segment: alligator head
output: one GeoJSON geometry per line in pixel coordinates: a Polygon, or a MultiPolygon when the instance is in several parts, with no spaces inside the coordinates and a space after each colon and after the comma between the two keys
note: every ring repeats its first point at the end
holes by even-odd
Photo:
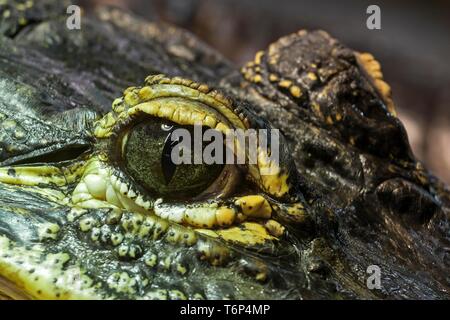
{"type": "MultiPolygon", "coordinates": [[[[396,116],[388,85],[384,82],[378,62],[369,54],[360,54],[343,46],[324,32],[298,32],[276,41],[238,72],[225,59],[188,34],[165,24],[149,23],[114,9],[102,9],[83,17],[81,30],[67,30],[64,15],[39,16],[36,23],[0,38],[0,125],[1,139],[0,196],[0,292],[11,298],[83,299],[352,298],[412,297],[419,298],[441,298],[448,295],[449,286],[445,271],[449,262],[449,191],[412,156],[404,128],[396,116]],[[263,131],[278,138],[279,161],[271,161],[274,145],[256,150],[255,163],[174,164],[168,155],[173,146],[171,138],[177,128],[193,133],[198,125],[220,138],[234,129],[263,131]],[[371,291],[366,285],[367,267],[377,264],[383,274],[382,287],[371,291]]],[[[14,15],[2,30],[12,30],[20,16],[14,15]]],[[[37,13],[39,8],[29,7],[24,12],[37,13]]]]}

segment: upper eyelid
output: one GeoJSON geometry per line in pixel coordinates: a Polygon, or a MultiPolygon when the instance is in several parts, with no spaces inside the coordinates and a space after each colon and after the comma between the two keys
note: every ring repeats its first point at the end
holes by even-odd
{"type": "Polygon", "coordinates": [[[232,127],[227,119],[211,110],[206,106],[201,103],[194,101],[190,101],[176,97],[172,97],[170,98],[159,98],[143,102],[129,108],[126,112],[126,118],[118,120],[113,130],[120,130],[120,125],[124,122],[130,121],[131,123],[133,117],[145,116],[165,119],[173,122],[179,125],[191,125],[200,124],[215,129],[221,128],[225,130],[232,127]]]}
{"type": "Polygon", "coordinates": [[[116,123],[126,120],[131,112],[142,111],[145,103],[152,104],[152,107],[146,107],[150,115],[165,118],[168,120],[181,124],[194,124],[193,120],[204,121],[204,125],[212,127],[211,124],[215,125],[215,128],[221,131],[232,127],[246,129],[247,127],[243,113],[236,114],[235,110],[230,101],[226,98],[218,91],[209,89],[206,85],[200,84],[181,78],[166,78],[160,75],[147,77],[144,87],[130,87],[124,91],[124,95],[113,102],[113,110],[96,123],[94,134],[97,138],[104,138],[111,135],[116,123]],[[156,108],[158,99],[169,101],[174,99],[178,99],[180,106],[182,101],[190,102],[190,106],[185,105],[185,109],[180,111],[185,113],[191,111],[192,115],[186,115],[181,119],[176,119],[170,116],[170,112],[172,111],[172,115],[176,113],[176,108],[172,110],[167,105],[162,108],[156,108]],[[218,123],[222,124],[217,127],[218,123]]]}

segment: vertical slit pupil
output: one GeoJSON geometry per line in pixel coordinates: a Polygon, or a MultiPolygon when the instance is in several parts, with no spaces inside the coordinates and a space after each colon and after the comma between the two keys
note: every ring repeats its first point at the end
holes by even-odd
{"type": "Polygon", "coordinates": [[[161,160],[162,170],[166,185],[168,185],[172,179],[176,170],[176,166],[173,162],[171,156],[172,149],[179,143],[179,139],[175,141],[172,141],[171,136],[172,136],[172,132],[170,132],[166,138],[164,143],[164,147],[162,153],[161,160]]]}

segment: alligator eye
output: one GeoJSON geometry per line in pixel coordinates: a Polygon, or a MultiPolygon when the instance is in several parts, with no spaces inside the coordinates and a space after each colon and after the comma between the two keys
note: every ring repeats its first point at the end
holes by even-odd
{"type": "MultiPolygon", "coordinates": [[[[129,129],[122,139],[122,163],[126,172],[142,187],[154,195],[168,199],[193,198],[206,190],[217,180],[224,168],[223,164],[206,164],[202,161],[198,164],[194,164],[194,138],[200,138],[194,135],[194,126],[184,126],[159,118],[147,118],[146,120],[139,122],[129,129]],[[190,164],[183,163],[175,164],[172,158],[172,152],[180,141],[173,136],[175,129],[184,129],[188,131],[191,138],[190,164]]],[[[206,144],[202,142],[201,153],[206,144]]]]}

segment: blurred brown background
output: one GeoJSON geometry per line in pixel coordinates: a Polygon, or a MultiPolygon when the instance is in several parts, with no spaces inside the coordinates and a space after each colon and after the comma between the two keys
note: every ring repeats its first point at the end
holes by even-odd
{"type": "Polygon", "coordinates": [[[279,37],[303,28],[310,29],[324,29],[347,45],[359,51],[370,51],[381,62],[385,78],[392,88],[399,116],[405,125],[415,154],[438,176],[450,184],[450,65],[450,0],[384,0],[380,1],[348,0],[335,1],[329,0],[314,1],[308,0],[80,0],[79,3],[88,9],[99,4],[107,4],[125,8],[145,18],[168,21],[191,31],[240,66],[248,60],[252,59],[256,51],[264,48],[279,37]],[[371,4],[378,4],[381,9],[381,30],[367,30],[366,25],[366,8],[371,4]]]}

